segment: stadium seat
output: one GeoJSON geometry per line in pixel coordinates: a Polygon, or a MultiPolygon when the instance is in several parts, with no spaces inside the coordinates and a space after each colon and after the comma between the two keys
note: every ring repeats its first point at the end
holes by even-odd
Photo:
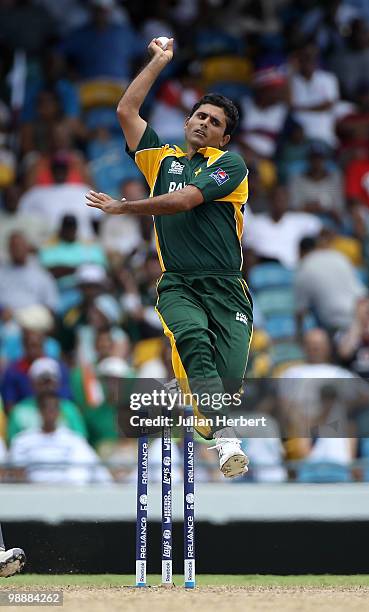
{"type": "Polygon", "coordinates": [[[349,468],[341,464],[329,462],[319,462],[315,463],[304,463],[297,471],[296,481],[302,483],[324,483],[345,482],[349,482],[352,480],[349,468]]]}
{"type": "Polygon", "coordinates": [[[290,315],[294,313],[294,297],[292,289],[287,287],[277,288],[266,289],[259,291],[257,295],[257,302],[263,316],[266,318],[270,316],[281,314],[281,315],[286,314],[290,315]]]}
{"type": "Polygon", "coordinates": [[[271,262],[269,263],[263,263],[255,265],[250,271],[249,276],[249,285],[251,290],[257,292],[263,289],[274,287],[292,287],[293,281],[293,271],[286,268],[277,262],[271,262]]]}
{"type": "Polygon", "coordinates": [[[265,323],[265,327],[268,334],[274,341],[295,336],[296,334],[296,327],[295,318],[291,315],[276,315],[268,318],[265,323]]]}

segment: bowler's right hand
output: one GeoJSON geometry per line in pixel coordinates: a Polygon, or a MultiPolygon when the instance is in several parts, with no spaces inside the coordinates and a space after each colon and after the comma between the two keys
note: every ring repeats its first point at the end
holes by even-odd
{"type": "Polygon", "coordinates": [[[148,51],[151,57],[157,57],[163,59],[168,63],[172,60],[173,56],[174,39],[171,37],[166,45],[166,49],[164,51],[159,40],[157,39],[153,39],[148,46],[148,51]]]}

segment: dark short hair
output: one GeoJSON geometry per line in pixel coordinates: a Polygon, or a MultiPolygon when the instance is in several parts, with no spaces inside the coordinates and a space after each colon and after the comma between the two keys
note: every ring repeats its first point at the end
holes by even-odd
{"type": "Polygon", "coordinates": [[[226,117],[226,127],[224,135],[232,135],[236,128],[239,120],[239,114],[237,108],[233,102],[228,98],[220,94],[210,93],[203,96],[193,107],[190,112],[189,117],[191,117],[198,109],[201,105],[206,104],[210,104],[219,107],[223,109],[226,117]]]}

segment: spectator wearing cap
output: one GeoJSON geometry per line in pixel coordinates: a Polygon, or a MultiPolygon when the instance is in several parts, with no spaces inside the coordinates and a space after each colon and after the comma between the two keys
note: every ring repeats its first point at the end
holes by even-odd
{"type": "Polygon", "coordinates": [[[109,331],[113,341],[112,354],[118,357],[126,357],[129,349],[128,337],[119,326],[122,316],[122,311],[119,303],[114,297],[109,294],[103,294],[96,297],[93,302],[89,307],[87,314],[87,325],[81,325],[77,331],[77,361],[83,364],[94,363],[96,360],[95,346],[97,333],[101,331],[109,331]]]}
{"type": "Polygon", "coordinates": [[[32,187],[24,193],[20,200],[19,207],[21,212],[43,217],[48,220],[51,231],[57,233],[64,215],[74,215],[78,221],[78,237],[82,240],[92,240],[94,236],[92,222],[96,215],[91,215],[81,203],[86,193],[90,189],[89,185],[68,183],[67,181],[70,158],[68,154],[58,153],[53,158],[51,164],[51,170],[54,181],[54,184],[36,186],[32,187]]]}
{"type": "Polygon", "coordinates": [[[39,399],[40,423],[37,429],[24,431],[15,436],[10,446],[9,457],[9,462],[17,471],[17,479],[35,483],[60,483],[81,485],[94,482],[105,483],[111,482],[112,478],[108,470],[102,466],[97,455],[83,438],[67,428],[60,423],[60,401],[56,393],[48,392],[39,399]]]}
{"type": "Polygon", "coordinates": [[[95,298],[106,291],[108,279],[105,269],[101,266],[94,264],[84,264],[77,269],[75,276],[76,282],[80,295],[78,303],[70,307],[59,317],[58,321],[57,336],[64,353],[71,356],[76,347],[77,341],[77,329],[82,325],[87,325],[88,321],[88,311],[95,298]]]}
{"type": "Polygon", "coordinates": [[[94,264],[102,266],[106,266],[106,257],[103,249],[98,242],[86,243],[78,239],[78,223],[77,218],[73,215],[64,215],[56,237],[47,243],[40,251],[40,260],[42,264],[59,282],[74,273],[78,267],[84,264],[94,264]]]}
{"type": "Polygon", "coordinates": [[[10,263],[0,266],[0,306],[15,311],[20,308],[36,304],[44,305],[52,311],[56,311],[59,297],[56,283],[50,274],[40,266],[38,262],[30,256],[30,250],[28,242],[24,234],[20,232],[14,232],[10,235],[8,245],[10,263]]]}
{"type": "MultiPolygon", "coordinates": [[[[4,372],[1,384],[1,393],[6,410],[9,411],[15,404],[32,395],[32,384],[29,372],[33,362],[45,356],[44,352],[45,334],[40,331],[36,331],[28,329],[23,329],[23,340],[24,354],[22,358],[9,363],[4,372]]],[[[69,370],[60,360],[56,362],[59,364],[60,374],[58,392],[61,397],[70,399],[71,396],[69,384],[69,370]]]]}
{"type": "Polygon", "coordinates": [[[290,88],[291,92],[290,99],[292,111],[295,118],[302,126],[308,138],[312,139],[321,140],[329,146],[333,148],[336,144],[334,107],[339,98],[338,82],[336,76],[332,73],[318,69],[318,50],[314,45],[309,43],[300,49],[295,56],[296,68],[290,78],[290,88]]]}
{"type": "Polygon", "coordinates": [[[251,249],[258,257],[276,260],[288,268],[296,268],[298,261],[298,247],[300,239],[308,234],[314,236],[319,233],[322,227],[321,221],[313,215],[308,213],[289,210],[289,203],[288,192],[282,185],[277,185],[271,193],[269,205],[269,212],[254,214],[247,209],[245,219],[245,230],[243,236],[243,245],[245,249],[251,249]]]}
{"type": "Polygon", "coordinates": [[[200,99],[204,92],[199,89],[197,82],[191,75],[191,73],[183,71],[174,79],[165,81],[159,89],[156,97],[156,101],[153,106],[149,122],[155,131],[160,134],[163,142],[180,145],[183,143],[183,126],[186,119],[195,103],[200,99]]]}
{"type": "Polygon", "coordinates": [[[315,142],[310,145],[308,168],[305,173],[293,177],[290,183],[290,195],[291,207],[295,210],[311,213],[317,215],[323,220],[333,221],[336,224],[340,225],[342,217],[344,213],[344,204],[342,182],[341,177],[338,171],[329,171],[327,167],[327,163],[329,155],[329,150],[327,146],[320,142],[315,142]]]}
{"type": "MultiPolygon", "coordinates": [[[[34,361],[29,370],[29,374],[32,390],[32,394],[11,408],[9,415],[7,429],[8,440],[12,441],[13,437],[20,432],[26,430],[34,430],[40,427],[41,421],[40,407],[42,399],[45,394],[52,393],[58,396],[58,391],[61,381],[61,371],[59,363],[55,360],[46,357],[42,357],[34,361]]],[[[87,430],[82,416],[77,406],[70,399],[59,398],[60,417],[59,421],[71,430],[83,437],[87,437],[87,430]]]]}
{"type": "MultiPolygon", "coordinates": [[[[106,455],[107,450],[118,440],[118,429],[117,410],[119,406],[123,406],[124,402],[128,402],[129,393],[131,388],[131,381],[135,375],[134,371],[125,360],[112,355],[113,342],[105,336],[105,342],[109,344],[108,349],[109,356],[103,358],[102,351],[98,356],[98,360],[94,367],[82,365],[74,369],[71,376],[73,396],[83,415],[87,428],[89,441],[100,453],[106,455]]],[[[98,341],[102,339],[102,334],[108,332],[100,332],[97,337],[96,352],[99,348],[98,341]]]]}
{"type": "Polygon", "coordinates": [[[357,300],[361,298],[367,294],[367,289],[358,278],[352,265],[346,256],[330,248],[322,248],[318,241],[313,238],[308,237],[302,239],[300,243],[300,263],[295,276],[295,302],[297,322],[297,326],[301,333],[303,319],[309,310],[313,312],[321,325],[332,333],[347,330],[351,323],[354,316],[357,300]]]}
{"type": "Polygon", "coordinates": [[[264,158],[272,158],[275,154],[278,137],[283,128],[287,116],[288,108],[284,100],[287,82],[285,76],[276,68],[262,69],[254,74],[253,83],[254,96],[241,99],[242,118],[240,139],[249,147],[259,155],[264,158]]]}
{"type": "Polygon", "coordinates": [[[44,334],[44,342],[43,346],[45,355],[56,359],[60,359],[60,346],[56,339],[49,335],[52,331],[54,327],[54,319],[49,310],[45,307],[41,305],[34,305],[18,309],[12,318],[8,310],[8,318],[3,311],[3,322],[0,327],[1,340],[0,357],[1,363],[4,368],[10,361],[15,361],[24,357],[23,332],[26,330],[38,332],[44,334]]]}

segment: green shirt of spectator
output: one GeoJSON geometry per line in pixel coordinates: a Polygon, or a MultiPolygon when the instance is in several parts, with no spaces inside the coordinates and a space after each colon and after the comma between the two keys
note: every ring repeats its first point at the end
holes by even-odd
{"type": "MultiPolygon", "coordinates": [[[[7,433],[8,441],[11,442],[15,435],[25,430],[35,430],[41,427],[41,416],[38,404],[38,399],[34,397],[29,397],[15,405],[10,412],[7,427],[7,433]]],[[[60,418],[60,423],[85,438],[87,437],[87,430],[82,416],[77,406],[69,400],[65,399],[59,398],[60,418]]]]}

